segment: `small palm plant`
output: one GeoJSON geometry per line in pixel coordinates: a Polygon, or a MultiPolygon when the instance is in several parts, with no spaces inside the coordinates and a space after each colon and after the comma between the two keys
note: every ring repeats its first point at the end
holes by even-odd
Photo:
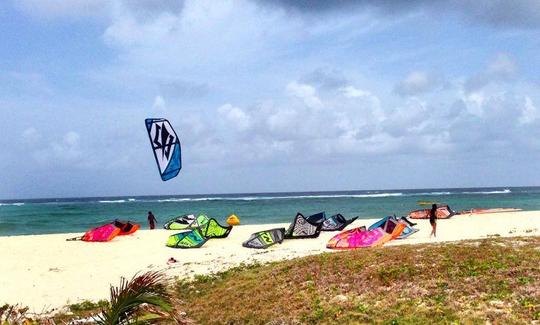
{"type": "Polygon", "coordinates": [[[22,307],[18,305],[12,305],[6,304],[0,307],[0,325],[19,324],[37,324],[37,322],[32,320],[29,316],[27,307],[22,307]]]}
{"type": "Polygon", "coordinates": [[[96,318],[96,323],[104,325],[114,325],[150,323],[162,322],[167,320],[172,321],[176,319],[173,311],[171,294],[167,291],[164,274],[160,272],[153,271],[135,276],[129,281],[122,277],[119,288],[111,286],[111,296],[109,306],[103,310],[96,318]]]}

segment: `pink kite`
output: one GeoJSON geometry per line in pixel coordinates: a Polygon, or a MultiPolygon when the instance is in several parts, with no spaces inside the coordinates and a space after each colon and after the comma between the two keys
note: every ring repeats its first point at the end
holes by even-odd
{"type": "Polygon", "coordinates": [[[82,237],[78,237],[67,239],[68,241],[75,240],[79,240],[91,242],[106,242],[111,240],[115,237],[120,233],[121,229],[109,223],[105,225],[92,229],[86,232],[82,237]]]}
{"type": "Polygon", "coordinates": [[[364,247],[370,247],[376,245],[379,240],[383,238],[386,233],[380,228],[377,228],[370,231],[366,231],[364,227],[358,227],[338,234],[331,239],[330,240],[327,245],[327,248],[338,249],[350,249],[364,247]]]}

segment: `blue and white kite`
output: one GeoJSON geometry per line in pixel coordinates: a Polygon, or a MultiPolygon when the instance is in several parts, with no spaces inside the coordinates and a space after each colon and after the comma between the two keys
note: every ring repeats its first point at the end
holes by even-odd
{"type": "Polygon", "coordinates": [[[162,180],[166,181],[177,176],[182,167],[181,158],[181,148],[179,139],[176,133],[167,119],[159,118],[147,118],[145,122],[154,155],[162,180]]]}

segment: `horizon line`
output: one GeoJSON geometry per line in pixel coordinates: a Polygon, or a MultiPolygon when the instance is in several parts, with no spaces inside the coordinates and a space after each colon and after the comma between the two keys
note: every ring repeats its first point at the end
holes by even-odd
{"type": "Polygon", "coordinates": [[[208,193],[186,194],[154,194],[132,195],[109,195],[105,196],[55,197],[24,198],[6,199],[0,199],[0,202],[10,203],[13,201],[28,201],[32,200],[36,201],[45,200],[54,200],[65,199],[69,200],[78,199],[118,198],[143,197],[162,197],[166,196],[177,197],[192,197],[211,196],[226,195],[230,196],[245,195],[283,194],[306,193],[312,194],[319,193],[332,193],[355,192],[384,191],[400,191],[423,190],[440,190],[444,189],[448,190],[465,189],[496,189],[500,188],[504,189],[517,188],[540,188],[540,185],[524,185],[522,186],[492,186],[470,187],[437,187],[415,188],[376,189],[330,190],[321,190],[313,191],[315,190],[303,191],[282,191],[260,192],[245,192],[223,193],[208,193]]]}

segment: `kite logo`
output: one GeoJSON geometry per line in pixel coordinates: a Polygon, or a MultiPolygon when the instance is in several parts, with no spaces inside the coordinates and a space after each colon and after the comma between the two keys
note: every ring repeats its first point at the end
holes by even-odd
{"type": "Polygon", "coordinates": [[[268,245],[273,243],[273,239],[270,233],[266,232],[264,232],[260,234],[260,237],[263,242],[268,245]]]}
{"type": "Polygon", "coordinates": [[[175,137],[169,133],[164,123],[160,126],[156,124],[156,131],[155,136],[153,142],[155,145],[154,149],[161,149],[161,154],[163,158],[169,159],[170,152],[175,143],[175,137]]]}

